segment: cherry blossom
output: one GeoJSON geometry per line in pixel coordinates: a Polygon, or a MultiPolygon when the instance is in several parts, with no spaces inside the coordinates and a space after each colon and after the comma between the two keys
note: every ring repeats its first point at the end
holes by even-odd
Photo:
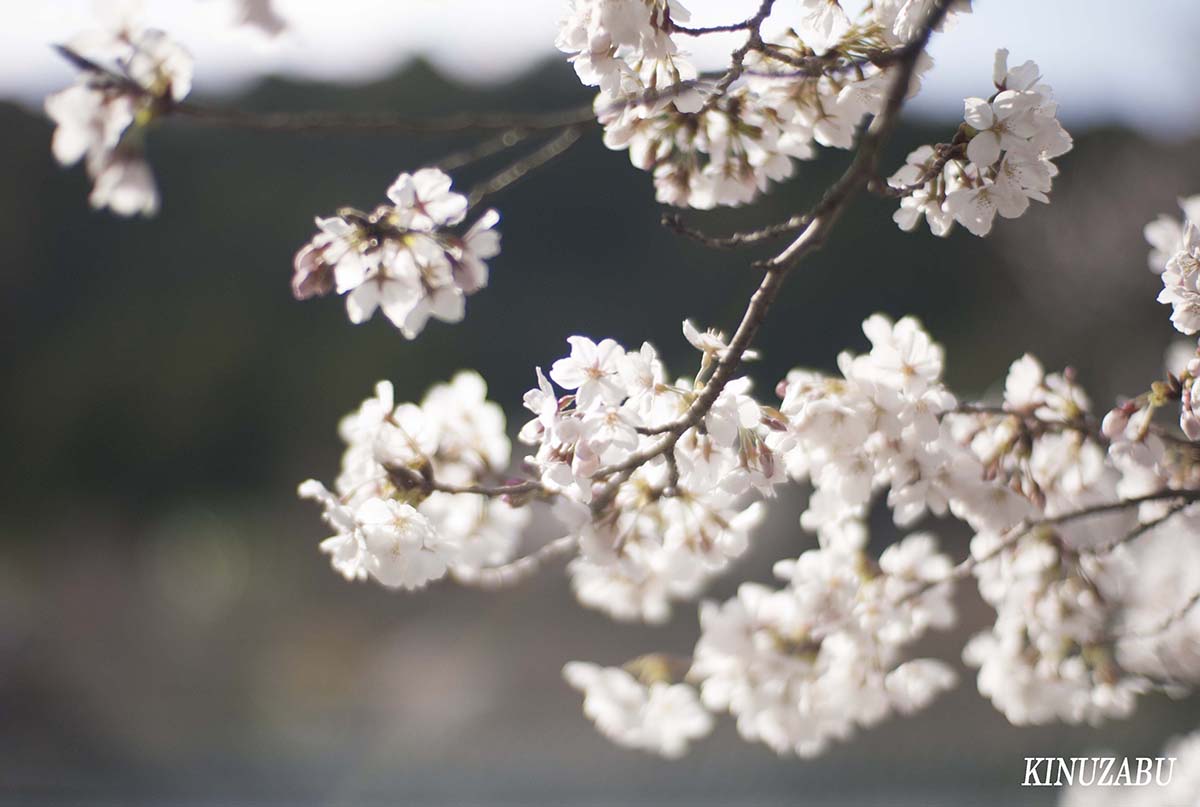
{"type": "MultiPolygon", "coordinates": [[[[767,493],[783,478],[766,443],[767,428],[762,407],[750,396],[748,380],[733,382],[725,388],[704,419],[704,430],[686,429],[669,456],[642,465],[616,484],[597,478],[599,472],[654,444],[654,430],[683,413],[696,391],[687,379],[668,384],[654,348],[646,343],[634,354],[609,338],[598,343],[576,335],[570,338],[571,355],[555,362],[549,376],[572,395],[560,397],[539,370],[537,388],[526,393],[525,406],[536,416],[521,430],[521,439],[538,447],[526,462],[537,470],[542,485],[575,503],[560,502],[556,510],[564,526],[576,537],[583,552],[568,566],[578,600],[620,619],[660,622],[669,617],[671,601],[696,597],[709,580],[745,551],[750,531],[761,521],[761,507],[740,501],[751,490],[767,493]]],[[[703,335],[688,322],[684,329],[701,352],[701,372],[726,345],[715,333],[703,335]]]]}
{"type": "Polygon", "coordinates": [[[1184,226],[1187,221],[1200,221],[1200,195],[1178,199],[1178,204],[1184,214],[1182,222],[1166,214],[1160,214],[1157,218],[1146,225],[1144,229],[1144,236],[1152,248],[1148,256],[1148,260],[1151,271],[1161,275],[1169,259],[1184,249],[1184,226]]]}
{"type": "Polygon", "coordinates": [[[712,716],[701,706],[694,690],[688,685],[654,681],[648,684],[641,683],[625,670],[575,661],[565,665],[563,672],[568,684],[584,693],[584,712],[604,735],[619,745],[655,753],[668,758],[677,758],[686,753],[689,743],[710,734],[713,724],[712,716]]]}
{"type": "Polygon", "coordinates": [[[514,554],[519,536],[529,521],[529,513],[481,495],[443,493],[431,481],[466,487],[503,472],[509,462],[510,449],[502,410],[486,399],[486,385],[477,374],[462,371],[449,383],[432,387],[421,404],[395,404],[392,384],[380,381],[375,394],[342,421],[338,429],[347,446],[334,494],[313,479],[300,485],[300,495],[322,505],[326,522],[338,533],[321,544],[322,551],[331,555],[334,568],[351,581],[372,577],[387,587],[418,588],[449,573],[473,580],[482,569],[503,565],[514,554]]]}
{"type": "Polygon", "coordinates": [[[151,122],[187,96],[191,89],[192,63],[190,55],[162,31],[143,28],[123,18],[110,30],[95,31],[78,37],[63,51],[80,71],[73,86],[47,97],[44,111],[57,124],[52,142],[53,155],[63,166],[83,160],[94,187],[88,201],[94,208],[108,208],[121,216],[154,215],[159,209],[159,194],[152,174],[143,154],[144,132],[151,122]]]}
{"type": "Polygon", "coordinates": [[[333,217],[316,220],[319,232],[295,257],[292,290],[298,300],[331,293],[344,294],[349,318],[355,325],[367,321],[379,310],[410,340],[419,335],[431,317],[451,324],[462,320],[465,314],[465,298],[485,287],[489,279],[487,261],[499,253],[498,212],[488,209],[461,235],[449,229],[463,222],[467,211],[467,198],[450,190],[451,178],[436,168],[424,168],[412,174],[402,173],[386,192],[393,205],[382,205],[370,214],[346,208],[333,217]]]}
{"type": "Polygon", "coordinates": [[[1164,287],[1158,297],[1158,302],[1172,305],[1171,322],[1179,332],[1192,336],[1200,330],[1200,232],[1191,221],[1185,223],[1178,250],[1168,259],[1161,274],[1164,287]]]}
{"type": "Polygon", "coordinates": [[[799,20],[798,32],[803,40],[817,55],[821,55],[838,43],[851,27],[851,20],[839,3],[828,0],[801,0],[801,14],[799,20]]]}
{"type": "Polygon", "coordinates": [[[924,146],[909,154],[905,166],[887,180],[901,198],[901,206],[893,218],[903,230],[915,229],[923,215],[935,235],[946,236],[956,221],[977,237],[989,234],[997,214],[1008,219],[1024,215],[1031,199],[1046,204],[1057,169],[1052,160],[1072,149],[1072,140],[1056,119],[1057,109],[1050,86],[1040,83],[1039,67],[1031,61],[1009,70],[1007,49],[996,52],[993,80],[997,92],[988,98],[975,97],[964,100],[964,123],[952,143],[937,147],[924,146]]]}
{"type": "MultiPolygon", "coordinates": [[[[594,105],[609,148],[627,150],[634,165],[651,173],[659,202],[703,209],[747,204],[775,183],[793,175],[794,161],[812,159],[816,145],[851,149],[861,120],[880,111],[890,71],[875,66],[869,55],[884,47],[898,47],[912,37],[931,7],[927,2],[869,4],[854,21],[836,0],[804,0],[786,32],[772,35],[767,44],[743,54],[740,63],[731,66],[724,96],[713,97],[711,84],[701,80],[672,35],[673,27],[688,20],[684,10],[674,2],[575,0],[563,21],[557,45],[570,55],[582,83],[601,88],[594,105]],[[796,75],[796,62],[818,57],[844,60],[849,66],[810,76],[796,75]]],[[[969,3],[955,3],[954,11],[969,11],[969,3]]]]}
{"type": "Polygon", "coordinates": [[[741,585],[736,598],[723,604],[705,603],[701,610],[701,634],[691,674],[701,682],[701,696],[707,708],[731,711],[745,740],[763,742],[777,752],[811,756],[821,753],[831,741],[847,739],[856,726],[873,726],[894,710],[909,714],[927,705],[937,694],[953,685],[956,676],[945,664],[931,659],[897,663],[900,647],[922,635],[930,627],[948,627],[955,617],[944,588],[924,589],[923,582],[938,579],[948,571],[949,561],[935,554],[928,536],[911,536],[875,566],[859,551],[817,549],[776,565],[776,574],[790,583],[780,591],[749,583],[741,585]]]}

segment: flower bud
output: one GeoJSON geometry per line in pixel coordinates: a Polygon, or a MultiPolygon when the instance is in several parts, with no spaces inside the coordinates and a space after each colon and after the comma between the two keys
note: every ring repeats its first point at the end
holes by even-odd
{"type": "Polygon", "coordinates": [[[1197,412],[1196,405],[1198,401],[1197,391],[1197,385],[1194,383],[1183,388],[1181,398],[1181,404],[1180,427],[1189,440],[1195,441],[1200,439],[1200,413],[1197,412]]]}
{"type": "Polygon", "coordinates": [[[1127,406],[1123,405],[1108,412],[1103,419],[1101,429],[1104,436],[1110,440],[1115,440],[1124,434],[1129,421],[1130,414],[1127,410],[1127,406]]]}

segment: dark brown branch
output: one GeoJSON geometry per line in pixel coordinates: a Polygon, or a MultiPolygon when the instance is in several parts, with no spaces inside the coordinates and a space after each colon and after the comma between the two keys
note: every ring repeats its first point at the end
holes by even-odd
{"type": "Polygon", "coordinates": [[[386,469],[388,476],[394,484],[403,489],[418,490],[426,494],[437,492],[460,495],[461,494],[478,495],[490,498],[517,497],[532,495],[554,495],[554,492],[546,488],[538,481],[522,481],[493,486],[481,485],[457,485],[440,482],[428,471],[424,473],[405,466],[388,466],[386,469]]]}
{"type": "Polygon", "coordinates": [[[1200,490],[1174,490],[1169,489],[1101,505],[1097,505],[1066,513],[1041,519],[1030,527],[1045,525],[1059,525],[1090,517],[1118,512],[1146,503],[1176,500],[1187,502],[1200,501],[1200,490]]]}
{"type": "Polygon", "coordinates": [[[698,27],[690,27],[681,25],[672,21],[670,27],[671,33],[678,33],[690,36],[700,36],[719,33],[729,33],[747,30],[756,24],[757,14],[739,22],[722,25],[698,27]]]}
{"type": "Polygon", "coordinates": [[[961,403],[944,415],[970,414],[996,418],[1011,418],[1020,422],[1027,431],[1037,433],[1070,431],[1084,434],[1100,441],[1104,441],[1099,422],[1086,412],[1071,420],[1048,420],[1040,418],[1032,411],[1013,411],[1003,406],[974,403],[961,403]]]}
{"type": "Polygon", "coordinates": [[[1111,551],[1118,546],[1129,543],[1151,531],[1180,513],[1191,503],[1186,499],[1170,506],[1167,512],[1156,518],[1141,524],[1133,530],[1116,540],[1097,547],[1088,548],[1084,550],[1087,554],[1095,555],[1111,551]]]}
{"type": "Polygon", "coordinates": [[[667,214],[662,217],[661,224],[671,231],[692,239],[710,248],[732,248],[750,245],[788,235],[806,226],[809,222],[809,217],[805,215],[794,216],[785,221],[753,230],[736,232],[726,236],[713,236],[688,226],[678,214],[667,214]]]}
{"type": "Polygon", "coordinates": [[[745,43],[731,53],[731,64],[727,71],[717,82],[709,98],[705,103],[702,112],[711,109],[745,70],[745,60],[750,53],[763,47],[761,27],[771,13],[775,0],[762,0],[756,13],[745,21],[744,29],[748,34],[745,43]]]}
{"type": "Polygon", "coordinates": [[[552,559],[570,555],[577,549],[578,543],[574,535],[567,535],[554,540],[542,546],[530,553],[501,566],[491,567],[474,570],[459,568],[451,568],[451,575],[460,583],[490,590],[505,588],[521,583],[537,572],[543,564],[552,559]]]}
{"type": "Polygon", "coordinates": [[[884,50],[873,50],[858,56],[839,55],[835,52],[819,55],[793,55],[771,43],[764,42],[758,50],[770,59],[785,64],[795,69],[781,71],[767,70],[743,71],[744,75],[766,78],[789,79],[811,78],[859,71],[868,66],[886,68],[901,61],[906,53],[907,45],[884,50]]]}
{"type": "MultiPolygon", "coordinates": [[[[544,113],[460,113],[441,117],[415,118],[385,115],[367,115],[332,112],[262,113],[233,109],[210,108],[190,102],[176,103],[160,97],[126,76],[83,56],[68,46],[54,45],[54,49],[77,69],[130,93],[148,96],[164,106],[164,111],[204,124],[267,131],[312,132],[337,131],[357,131],[388,134],[436,134],[484,130],[553,131],[593,121],[595,116],[591,105],[544,113]]],[[[681,91],[684,87],[659,90],[656,96],[681,91]]]]}
{"type": "MultiPolygon", "coordinates": [[[[1003,406],[972,403],[961,403],[952,411],[944,414],[974,414],[999,418],[1006,417],[1016,419],[1032,431],[1041,432],[1052,432],[1073,431],[1085,434],[1102,443],[1107,444],[1111,441],[1102,434],[1100,421],[1090,414],[1084,413],[1074,420],[1060,421],[1042,419],[1032,412],[1022,412],[1009,410],[1003,406]]],[[[1197,448],[1198,444],[1172,433],[1156,424],[1148,424],[1148,433],[1174,446],[1197,448]]]]}
{"type": "Polygon", "coordinates": [[[1003,537],[987,552],[978,556],[971,555],[955,566],[949,573],[935,580],[926,581],[897,600],[896,605],[920,596],[932,589],[966,577],[978,566],[993,560],[1006,550],[1012,547],[1021,539],[1040,527],[1060,525],[1092,517],[1128,510],[1146,503],[1175,499],[1193,502],[1200,500],[1200,491],[1165,490],[1154,493],[1081,509],[1049,517],[1023,521],[1006,531],[1007,535],[1003,537]]]}

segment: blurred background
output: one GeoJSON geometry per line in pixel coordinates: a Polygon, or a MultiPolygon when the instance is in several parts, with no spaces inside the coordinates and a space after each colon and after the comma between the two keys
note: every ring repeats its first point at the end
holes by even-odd
{"type": "MultiPolygon", "coordinates": [[[[288,287],[293,252],[313,233],[312,218],[346,204],[371,208],[397,173],[434,161],[467,141],[370,135],[286,135],[197,129],[171,120],[153,133],[149,153],[165,199],[159,218],[129,222],[89,210],[84,172],[54,165],[38,97],[70,79],[42,50],[72,32],[43,26],[50,3],[15,7],[0,70],[0,244],[0,490],[0,801],[41,803],[568,804],[1053,804],[1055,792],[1019,789],[1026,756],[1076,756],[1099,749],[1152,757],[1168,737],[1197,727],[1200,701],[1148,697],[1134,719],[1098,729],[1014,729],[975,692],[972,674],[920,717],[893,720],[811,762],[779,757],[740,741],[728,720],[683,762],[667,763],[613,747],[595,733],[559,673],[569,658],[615,664],[653,649],[687,652],[696,637],[695,609],[683,605],[669,628],[621,626],[577,606],[557,568],[512,591],[488,595],[445,584],[415,595],[343,582],[316,549],[326,533],[315,508],[294,497],[300,479],[334,477],[341,452],[335,423],[386,377],[407,400],[464,366],[481,370],[515,428],[524,420],[519,398],[574,332],[654,344],[677,371],[690,359],[679,321],[732,328],[755,282],[750,253],[710,252],[661,228],[650,180],[591,133],[565,158],[492,200],[502,210],[504,249],[462,325],[433,324],[412,344],[382,319],[351,327],[339,300],[293,302],[288,287]]],[[[1138,392],[1158,373],[1173,332],[1147,265],[1142,225],[1200,187],[1199,101],[1193,52],[1169,44],[1200,33],[1200,11],[1182,2],[1138,5],[1142,21],[1123,28],[1114,2],[1040,4],[985,2],[945,38],[942,67],[950,76],[905,121],[883,163],[895,167],[916,144],[941,140],[958,124],[962,93],[986,91],[995,46],[1038,60],[1059,97],[1077,148],[1062,159],[1051,205],[998,224],[991,238],[901,233],[891,222],[892,202],[862,199],[823,249],[793,276],[759,341],[765,357],[750,372],[765,391],[796,364],[831,369],[838,349],[866,346],[858,325],[873,311],[917,315],[947,348],[949,382],[967,397],[993,393],[1012,360],[1030,350],[1052,369],[1074,366],[1102,409],[1118,392],[1138,392]],[[1111,57],[1113,42],[1137,60],[1111,57]]],[[[323,84],[291,64],[327,4],[281,3],[297,33],[255,52],[201,26],[172,30],[198,53],[199,101],[255,110],[324,110],[431,115],[461,110],[546,110],[586,103],[590,94],[546,44],[498,47],[484,84],[464,83],[468,64],[431,38],[383,53],[342,52],[355,69],[323,84]]],[[[847,162],[845,152],[827,152],[751,209],[686,215],[714,233],[779,220],[806,207],[847,162]]],[[[802,501],[782,497],[749,556],[710,592],[726,598],[740,579],[770,580],[770,563],[813,545],[797,524],[802,501]]],[[[493,7],[484,2],[413,3],[417,22],[438,10],[460,26],[476,62],[488,62],[487,13],[469,24],[463,9],[493,7]]],[[[964,591],[962,628],[921,648],[957,663],[958,647],[992,612],[964,591]]],[[[557,3],[513,3],[512,36],[521,42],[535,10],[551,38],[557,3]]],[[[336,4],[375,43],[377,2],[336,4]]],[[[935,523],[953,555],[963,556],[967,535],[935,523]]],[[[500,168],[496,162],[457,173],[463,188],[500,168]]],[[[896,538],[885,517],[873,526],[879,547],[896,538]]],[[[744,4],[730,3],[714,20],[741,19],[744,4]]]]}

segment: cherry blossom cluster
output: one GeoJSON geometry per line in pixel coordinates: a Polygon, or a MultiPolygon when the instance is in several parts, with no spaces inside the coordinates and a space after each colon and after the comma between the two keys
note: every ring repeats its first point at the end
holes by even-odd
{"type": "Polygon", "coordinates": [[[677,758],[685,754],[691,741],[707,736],[713,728],[713,718],[700,702],[693,687],[682,683],[671,683],[665,665],[643,662],[627,665],[640,675],[636,677],[626,668],[604,667],[584,662],[570,662],[564,666],[564,676],[570,685],[584,693],[584,712],[604,735],[617,744],[671,758],[677,758]]]}
{"type": "Polygon", "coordinates": [[[450,323],[461,321],[465,313],[465,297],[487,286],[489,273],[486,261],[499,253],[500,234],[494,229],[500,215],[494,210],[485,211],[463,234],[452,229],[463,222],[468,212],[468,198],[451,190],[452,178],[436,168],[424,168],[411,174],[403,172],[387,190],[391,205],[381,205],[369,214],[345,207],[336,216],[316,219],[319,232],[294,257],[293,295],[301,300],[334,292],[345,296],[348,316],[355,325],[369,320],[378,308],[410,340],[420,334],[431,317],[450,323]]]}
{"type": "Polygon", "coordinates": [[[775,573],[789,584],[779,591],[756,584],[742,584],[736,597],[726,603],[704,602],[700,615],[702,632],[687,679],[699,684],[701,697],[687,683],[672,683],[670,664],[653,655],[635,660],[621,669],[571,661],[563,671],[569,683],[585,693],[584,711],[601,732],[620,745],[673,757],[683,753],[690,742],[709,733],[713,721],[709,712],[731,712],[744,739],[764,743],[777,752],[811,756],[821,753],[831,741],[847,739],[857,726],[870,727],[894,712],[909,714],[924,707],[955,682],[955,674],[945,663],[931,659],[899,660],[902,649],[932,627],[943,628],[953,624],[954,612],[945,580],[952,563],[937,552],[931,535],[917,533],[888,548],[876,562],[861,551],[813,550],[777,565],[775,573]]]}
{"type": "Polygon", "coordinates": [[[771,495],[786,477],[813,485],[800,526],[817,534],[818,548],[776,564],[781,590],[746,582],[729,602],[702,604],[696,653],[685,666],[641,662],[619,669],[572,662],[564,674],[585,696],[585,710],[605,735],[623,745],[675,757],[710,729],[711,713],[730,712],[745,739],[808,757],[893,713],[919,710],[955,682],[953,670],[937,659],[906,659],[906,647],[929,630],[953,624],[952,584],[971,572],[996,621],[967,644],[963,659],[979,669],[978,687],[1014,724],[1093,721],[1129,715],[1142,692],[1192,685],[1181,676],[1200,630],[1189,615],[1190,575],[1200,569],[1200,511],[1164,496],[1139,506],[1107,506],[1178,486],[1179,480],[1157,478],[1095,424],[1086,395],[1070,371],[1050,374],[1030,355],[1013,362],[998,405],[961,405],[943,384],[944,352],[915,319],[875,316],[863,323],[871,351],[839,356],[840,377],[795,370],[780,384],[778,409],[755,401],[745,378],[726,381],[703,417],[691,423],[687,415],[730,349],[723,336],[684,324],[685,337],[701,354],[697,376],[670,381],[652,346],[629,352],[613,340],[569,339],[570,349],[524,398],[534,417],[520,430],[533,480],[514,487],[473,487],[500,474],[510,457],[501,415],[474,374],[433,390],[422,405],[394,406],[387,384],[341,427],[348,447],[334,495],[310,480],[300,492],[323,503],[337,534],[322,545],[347,578],[374,577],[386,585],[417,587],[450,571],[464,583],[478,582],[481,570],[506,568],[528,511],[509,506],[550,499],[573,556],[568,568],[579,601],[621,620],[663,621],[674,602],[699,597],[708,581],[744,552],[765,505],[746,498],[771,495]],[[866,553],[866,517],[877,501],[887,503],[898,526],[913,525],[923,514],[955,515],[976,532],[966,559],[954,565],[927,533],[915,533],[885,549],[877,560],[866,553]],[[1164,611],[1183,616],[1159,625],[1164,611]]]}
{"type": "Polygon", "coordinates": [[[1116,660],[1105,636],[1113,611],[1080,560],[1095,560],[1081,554],[1062,533],[1046,528],[1025,532],[1015,544],[1002,535],[979,534],[971,544],[974,557],[990,559],[975,566],[981,594],[997,611],[997,620],[990,630],[976,635],[964,649],[964,658],[979,669],[978,687],[1014,725],[1041,724],[1058,721],[1097,723],[1106,718],[1124,718],[1133,712],[1137,696],[1149,690],[1148,680],[1124,672],[1116,660]]]}
{"type": "Polygon", "coordinates": [[[83,160],[94,187],[88,200],[94,208],[108,208],[121,216],[154,215],[159,207],[159,194],[151,170],[144,157],[145,130],[156,118],[184,99],[191,89],[192,60],[187,51],[160,30],[142,28],[125,19],[111,29],[93,31],[76,37],[61,52],[80,69],[75,84],[46,98],[45,110],[56,126],[52,141],[52,153],[61,164],[70,165],[83,160]]]}
{"type": "Polygon", "coordinates": [[[887,181],[903,198],[893,220],[904,230],[914,230],[924,218],[935,235],[946,236],[957,222],[978,237],[989,234],[996,215],[1016,219],[1026,211],[1031,200],[1046,203],[1058,169],[1052,161],[1072,149],[1072,139],[1056,118],[1057,106],[1050,87],[1042,82],[1039,68],[1032,60],[1009,69],[1007,49],[997,50],[992,78],[997,91],[988,98],[966,98],[964,122],[952,143],[922,147],[909,154],[905,165],[887,181]]]}
{"type": "Polygon", "coordinates": [[[981,528],[990,525],[1008,526],[1028,511],[1023,499],[988,480],[980,461],[956,439],[942,417],[954,410],[958,402],[940,381],[944,363],[943,351],[911,316],[894,322],[876,314],[862,326],[873,347],[867,355],[842,354],[838,360],[841,378],[796,369],[778,386],[783,398],[780,410],[787,420],[787,428],[772,435],[772,444],[782,456],[792,479],[808,479],[815,488],[801,522],[806,529],[816,532],[823,546],[860,548],[866,540],[862,522],[875,495],[887,489],[886,499],[898,526],[910,526],[925,512],[940,516],[949,512],[981,528]]]}
{"type": "MultiPolygon", "coordinates": [[[[879,113],[891,73],[878,55],[905,45],[932,4],[918,0],[870,4],[854,22],[836,1],[806,0],[786,30],[763,40],[766,17],[748,22],[749,35],[761,43],[738,55],[724,78],[712,83],[703,82],[672,36],[689,15],[675,0],[573,0],[560,29],[558,47],[569,54],[583,83],[601,88],[594,105],[609,148],[628,151],[634,165],[652,174],[659,202],[702,209],[749,203],[772,182],[790,177],[796,161],[815,157],[815,144],[845,149],[853,146],[856,129],[867,115],[879,113]]],[[[956,3],[956,10],[969,10],[969,3],[956,3]]]]}
{"type": "Polygon", "coordinates": [[[931,535],[917,533],[887,548],[876,563],[861,550],[815,549],[776,564],[775,574],[789,583],[781,591],[750,583],[742,584],[736,597],[724,603],[704,603],[700,613],[701,635],[696,647],[691,676],[699,681],[704,704],[713,710],[728,711],[736,718],[738,730],[746,740],[764,743],[777,752],[811,756],[822,753],[831,741],[847,739],[857,726],[871,727],[895,711],[907,714],[922,708],[955,683],[955,674],[945,663],[931,659],[900,661],[904,647],[933,627],[944,628],[954,623],[954,612],[945,580],[952,566],[948,558],[937,553],[931,535]]]}
{"type": "Polygon", "coordinates": [[[997,412],[968,413],[953,420],[954,438],[968,446],[985,468],[986,475],[1016,492],[1048,515],[1054,516],[1111,499],[1115,494],[1115,473],[1105,466],[1105,451],[1087,427],[1090,416],[1090,400],[1070,369],[1057,373],[1047,373],[1040,361],[1028,354],[1011,364],[1005,383],[1002,403],[997,412]]]}
{"type": "MultiPolygon", "coordinates": [[[[601,92],[610,97],[641,93],[651,89],[668,89],[695,79],[698,73],[670,36],[674,23],[686,23],[691,15],[677,0],[569,0],[567,12],[560,23],[556,44],[560,51],[571,54],[570,60],[582,82],[589,86],[598,86],[601,92]]],[[[698,108],[698,95],[684,92],[674,99],[685,110],[698,108]]]]}
{"type": "MultiPolygon", "coordinates": [[[[1164,286],[1158,297],[1158,302],[1172,305],[1171,322],[1180,333],[1192,338],[1200,329],[1200,234],[1194,221],[1200,221],[1200,196],[1179,200],[1185,215],[1183,223],[1164,215],[1147,225],[1145,234],[1152,247],[1149,258],[1151,270],[1161,275],[1164,286]]],[[[1134,432],[1145,430],[1156,408],[1163,405],[1166,399],[1177,397],[1180,403],[1180,428],[1190,441],[1200,440],[1200,350],[1191,350],[1182,371],[1168,377],[1167,382],[1140,399],[1129,402],[1111,413],[1108,427],[1115,429],[1125,422],[1125,431],[1129,430],[1128,422],[1132,421],[1134,432]]]]}
{"type": "Polygon", "coordinates": [[[726,349],[720,334],[702,333],[685,321],[684,334],[701,353],[700,380],[669,381],[653,347],[644,343],[638,351],[627,351],[610,338],[597,342],[581,336],[570,337],[571,354],[553,363],[548,378],[538,370],[538,387],[525,394],[525,404],[536,416],[521,430],[521,440],[537,447],[527,460],[546,489],[560,495],[554,510],[583,550],[568,566],[579,601],[619,619],[661,622],[669,617],[671,600],[695,598],[708,580],[745,551],[750,531],[761,521],[762,504],[741,504],[745,494],[753,489],[767,494],[783,477],[767,444],[771,416],[750,395],[750,380],[743,378],[727,384],[701,423],[684,431],[669,453],[652,457],[623,473],[604,472],[653,447],[669,425],[684,414],[702,390],[703,380],[726,349]],[[568,392],[561,396],[553,384],[568,392]]]}
{"type": "MultiPolygon", "coordinates": [[[[871,353],[840,356],[841,379],[795,370],[780,386],[783,398],[766,441],[793,478],[808,478],[815,488],[801,524],[817,533],[820,547],[775,567],[789,585],[778,591],[748,582],[729,603],[702,605],[700,639],[686,679],[700,687],[701,704],[713,711],[731,711],[744,738],[807,756],[892,713],[919,709],[954,682],[952,670],[936,660],[901,661],[903,648],[930,627],[947,627],[955,618],[948,587],[968,569],[997,615],[994,625],[967,644],[963,659],[979,669],[978,687],[1013,723],[1092,722],[1130,715],[1138,695],[1164,686],[1176,692],[1194,682],[1194,651],[1200,627],[1189,610],[1199,558],[1200,515],[1185,503],[1108,507],[1147,492],[1138,469],[1129,472],[1118,449],[1106,453],[1086,395],[1070,373],[1046,373],[1036,358],[1024,356],[1010,370],[1002,403],[994,407],[959,406],[941,384],[942,351],[911,317],[895,323],[877,315],[864,323],[871,353]],[[888,548],[876,563],[865,554],[865,514],[881,489],[898,525],[913,523],[923,512],[952,513],[976,529],[969,556],[957,566],[935,551],[932,537],[919,532],[888,548]],[[1181,615],[1162,626],[1162,613],[1181,615]]],[[[600,727],[618,743],[642,748],[641,711],[623,711],[624,733],[600,727]]],[[[671,748],[683,747],[699,733],[677,735],[671,748]]],[[[600,684],[572,681],[591,697],[600,684]]],[[[1150,491],[1177,490],[1159,483],[1150,491]]]]}
{"type": "MultiPolygon", "coordinates": [[[[1005,529],[982,529],[970,544],[980,593],[998,612],[994,627],[971,640],[963,654],[968,663],[979,668],[979,689],[1015,724],[1096,722],[1131,715],[1137,695],[1150,690],[1151,682],[1137,672],[1138,663],[1121,664],[1121,648],[1110,631],[1121,614],[1129,612],[1131,592],[1146,592],[1145,581],[1130,563],[1126,537],[1138,527],[1135,507],[1081,520],[1027,527],[1027,523],[1057,519],[1135,495],[1118,459],[1109,462],[1091,414],[1088,397],[1069,372],[1048,374],[1036,359],[1027,355],[1013,364],[1006,379],[1003,404],[996,413],[961,415],[954,424],[955,435],[983,462],[987,475],[1032,505],[1031,513],[1005,529]]],[[[1134,553],[1155,545],[1151,536],[1134,553]]]]}
{"type": "Polygon", "coordinates": [[[1184,250],[1184,230],[1188,221],[1200,221],[1200,194],[1177,200],[1183,215],[1182,221],[1167,214],[1161,214],[1144,227],[1144,237],[1151,247],[1148,257],[1149,268],[1154,273],[1160,275],[1165,271],[1166,265],[1176,254],[1184,250]]]}
{"type": "Polygon", "coordinates": [[[1161,277],[1163,286],[1157,301],[1172,306],[1171,322],[1188,340],[1180,340],[1180,358],[1164,380],[1153,383],[1149,391],[1134,397],[1112,409],[1105,417],[1102,425],[1105,436],[1111,441],[1110,456],[1124,469],[1126,481],[1122,492],[1126,495],[1148,494],[1163,489],[1200,489],[1200,462],[1187,445],[1171,439],[1156,427],[1155,416],[1174,404],[1178,406],[1180,430],[1188,442],[1200,440],[1200,352],[1191,342],[1200,328],[1200,237],[1191,217],[1200,215],[1200,195],[1179,200],[1184,216],[1183,222],[1163,214],[1145,227],[1145,236],[1150,245],[1149,261],[1150,269],[1161,277]]]}
{"type": "Polygon", "coordinates": [[[1123,678],[1101,638],[1109,613],[1083,571],[1078,551],[1063,542],[1074,532],[1024,534],[1021,524],[1115,499],[1117,473],[1105,464],[1104,448],[1075,430],[1052,428],[1077,423],[1087,410],[1087,398],[1067,377],[1045,374],[1034,358],[1028,356],[1014,364],[1006,386],[1006,400],[999,416],[960,411],[953,396],[941,386],[942,351],[911,318],[894,324],[875,316],[863,325],[873,350],[865,356],[842,355],[840,380],[796,370],[784,383],[782,411],[790,425],[776,443],[793,477],[810,476],[815,489],[801,524],[816,531],[825,547],[860,547],[864,540],[862,520],[876,490],[888,487],[887,502],[898,525],[908,525],[925,512],[955,514],[979,532],[972,546],[981,593],[999,612],[995,626],[967,647],[966,661],[980,668],[979,687],[1015,722],[1044,722],[1055,717],[1073,720],[1128,714],[1134,694],[1147,688],[1137,676],[1123,678]],[[1030,433],[1027,419],[1037,419],[1039,433],[1030,433]],[[1066,697],[1067,688],[1075,686],[1073,702],[1066,697]]]}
{"type": "Polygon", "coordinates": [[[1185,221],[1170,256],[1162,266],[1160,272],[1164,287],[1158,298],[1159,302],[1172,306],[1171,322],[1180,333],[1191,336],[1200,331],[1200,232],[1190,219],[1185,221]]]}
{"type": "Polygon", "coordinates": [[[395,404],[392,384],[380,381],[373,396],[340,423],[339,432],[347,446],[333,492],[313,479],[300,484],[300,496],[317,501],[324,509],[324,519],[337,533],[321,543],[321,550],[331,555],[333,567],[348,580],[374,579],[386,587],[416,589],[449,573],[469,581],[483,569],[503,564],[512,556],[530,514],[493,497],[456,491],[501,474],[508,465],[511,449],[501,408],[486,399],[486,385],[476,373],[463,371],[448,384],[433,386],[421,404],[395,404]],[[433,481],[457,488],[454,494],[435,489],[433,481]]]}

